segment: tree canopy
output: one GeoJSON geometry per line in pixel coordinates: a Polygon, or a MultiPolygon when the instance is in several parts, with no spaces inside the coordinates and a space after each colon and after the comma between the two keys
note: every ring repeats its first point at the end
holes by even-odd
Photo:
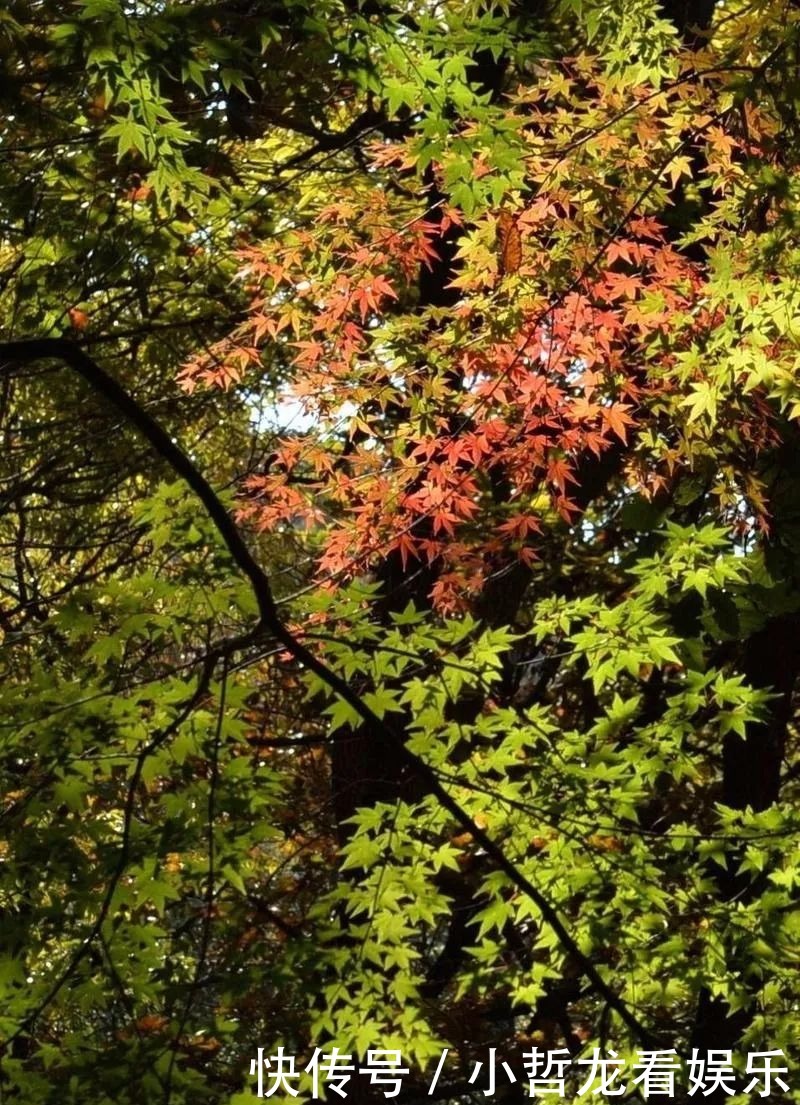
{"type": "MultiPolygon", "coordinates": [[[[703,1100],[760,1100],[743,1067],[747,1051],[779,1050],[797,1067],[800,1035],[800,687],[800,8],[789,0],[546,0],[218,0],[8,0],[0,14],[0,633],[0,1102],[243,1105],[254,1098],[254,1055],[294,1055],[300,1071],[319,1053],[398,1049],[407,1069],[397,1102],[485,1100],[474,1067],[491,1053],[518,1070],[529,1055],[564,1049],[566,1101],[585,1101],[586,1057],[674,1048],[677,1056],[732,1051],[738,1098],[718,1084],[703,1100]]],[[[384,1087],[353,1074],[346,1095],[364,1105],[384,1099],[384,1087]]],[[[494,1096],[510,1105],[530,1094],[499,1071],[494,1096]]],[[[796,1080],[769,1100],[800,1100],[796,1080]]]]}

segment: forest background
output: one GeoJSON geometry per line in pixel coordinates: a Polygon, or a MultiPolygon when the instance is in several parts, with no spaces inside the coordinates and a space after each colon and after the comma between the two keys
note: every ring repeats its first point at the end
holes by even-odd
{"type": "MultiPolygon", "coordinates": [[[[780,1050],[797,1066],[800,1019],[797,675],[800,670],[800,248],[800,7],[792,2],[389,0],[9,0],[0,11],[0,435],[0,733],[0,1102],[241,1104],[252,1099],[249,1058],[282,1046],[304,1065],[316,1049],[400,1048],[409,1071],[399,1101],[427,1100],[432,1064],[450,1049],[435,1100],[485,1099],[467,1076],[492,1047],[511,1063],[533,1048],[630,1055],[638,1048],[780,1050]]],[[[351,1099],[384,1100],[367,1079],[353,1079],[351,1099]]],[[[527,1100],[525,1087],[497,1083],[499,1101],[527,1100]]]]}

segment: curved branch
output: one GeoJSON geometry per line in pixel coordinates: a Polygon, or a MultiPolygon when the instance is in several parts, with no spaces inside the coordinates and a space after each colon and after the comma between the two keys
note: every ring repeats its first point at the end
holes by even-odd
{"type": "Polygon", "coordinates": [[[78,346],[66,338],[42,338],[0,343],[0,364],[5,368],[9,362],[24,364],[46,359],[63,361],[78,374],[97,392],[106,398],[143,436],[178,475],[182,477],[199,498],[217,529],[234,561],[250,582],[257,601],[262,622],[266,624],[277,617],[268,578],[250,552],[233,520],[213,489],[191,460],[169,435],[125,389],[78,346]]]}
{"type": "Polygon", "coordinates": [[[433,768],[408,749],[400,734],[388,723],[377,716],[345,680],[305,647],[286,626],[278,615],[268,578],[249,550],[236,524],[211,486],[191,460],[166,432],[121,385],[69,339],[33,339],[0,343],[0,367],[12,362],[25,364],[44,359],[62,360],[112,404],[150,443],[156,451],[189,485],[201,501],[238,567],[250,581],[260,614],[259,628],[271,634],[298,663],[317,676],[358,714],[375,740],[395,748],[401,759],[425,784],[442,806],[488,855],[514,886],[531,900],[564,949],[570,954],[593,989],[620,1018],[630,1031],[643,1043],[652,1043],[655,1038],[605,980],[568,931],[557,910],[505,854],[502,849],[470,816],[442,784],[433,768]]]}

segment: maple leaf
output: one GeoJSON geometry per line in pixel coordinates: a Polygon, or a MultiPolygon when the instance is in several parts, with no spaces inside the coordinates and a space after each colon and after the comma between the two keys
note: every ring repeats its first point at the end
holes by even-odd
{"type": "Polygon", "coordinates": [[[603,422],[623,443],[627,443],[627,428],[635,424],[633,417],[627,412],[632,408],[627,404],[617,402],[601,407],[600,411],[603,422]]]}
{"type": "Polygon", "coordinates": [[[324,347],[323,343],[316,341],[303,340],[292,343],[299,351],[294,359],[294,363],[301,367],[314,367],[320,360],[324,352],[324,347]]]}
{"type": "Polygon", "coordinates": [[[569,463],[567,459],[562,457],[552,457],[547,464],[547,479],[551,483],[563,493],[568,482],[576,482],[569,463]]]}
{"type": "Polygon", "coordinates": [[[575,419],[594,419],[601,409],[600,404],[591,402],[587,399],[583,397],[578,397],[573,401],[570,412],[571,416],[575,419]]]}
{"type": "Polygon", "coordinates": [[[524,540],[529,534],[541,532],[541,525],[540,521],[536,516],[522,513],[514,516],[501,524],[497,527],[498,531],[512,538],[524,540]]]}
{"type": "Polygon", "coordinates": [[[641,279],[638,275],[631,273],[625,273],[608,272],[605,277],[605,294],[607,298],[613,301],[624,298],[634,299],[641,288],[641,279]]]}
{"type": "Polygon", "coordinates": [[[683,176],[690,176],[692,172],[692,163],[691,158],[687,155],[682,155],[672,158],[665,171],[669,177],[673,189],[676,188],[678,183],[683,176]]]}

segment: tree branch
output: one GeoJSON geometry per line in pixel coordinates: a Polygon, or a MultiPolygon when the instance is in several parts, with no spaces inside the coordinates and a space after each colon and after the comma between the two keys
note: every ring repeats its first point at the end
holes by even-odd
{"type": "Polygon", "coordinates": [[[402,738],[391,725],[378,717],[347,682],[304,646],[283,623],[277,612],[268,577],[252,555],[234,521],[212,487],[190,459],[168,434],[118,382],[68,339],[46,338],[0,343],[0,371],[10,363],[26,364],[45,359],[61,360],[74,370],[96,391],[107,399],[150,443],[156,451],[190,486],[202,503],[238,567],[250,582],[258,605],[260,619],[257,629],[271,634],[298,663],[317,676],[361,717],[374,739],[394,749],[402,760],[425,784],[441,805],[487,854],[515,887],[529,898],[594,990],[620,1018],[638,1040],[650,1044],[656,1039],[605,980],[568,931],[557,910],[505,854],[502,849],[469,815],[439,780],[434,769],[409,750],[402,738]]]}

